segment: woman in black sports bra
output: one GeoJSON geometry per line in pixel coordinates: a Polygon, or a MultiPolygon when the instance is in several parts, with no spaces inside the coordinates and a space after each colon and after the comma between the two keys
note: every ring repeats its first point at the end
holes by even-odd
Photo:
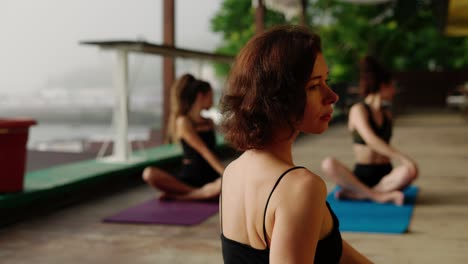
{"type": "Polygon", "coordinates": [[[253,37],[239,53],[228,78],[227,87],[221,101],[221,111],[224,117],[222,126],[226,139],[243,154],[226,167],[222,180],[222,194],[220,200],[221,241],[224,263],[339,263],[340,261],[350,263],[371,263],[368,259],[355,250],[341,238],[338,220],[325,200],[327,191],[323,180],[317,175],[305,168],[295,166],[292,157],[292,143],[300,132],[319,134],[327,130],[333,109],[332,105],[339,99],[327,84],[328,68],[321,51],[320,38],[304,27],[294,26],[279,26],[253,37]]]}
{"type": "Polygon", "coordinates": [[[363,101],[352,106],[349,114],[348,127],[352,134],[354,145],[354,152],[357,161],[353,173],[337,160],[331,157],[325,159],[322,163],[322,168],[326,175],[333,179],[342,189],[335,194],[337,199],[369,199],[381,203],[392,202],[400,206],[405,201],[401,190],[409,185],[416,179],[418,172],[416,163],[409,157],[390,145],[390,139],[392,135],[392,121],[390,112],[382,108],[383,102],[392,100],[395,91],[390,74],[373,57],[367,56],[361,62],[360,84],[361,92],[365,97],[363,101]],[[391,163],[391,159],[400,161],[401,165],[394,168],[391,163]]]}
{"type": "MultiPolygon", "coordinates": [[[[185,74],[175,82],[171,89],[171,114],[169,120],[167,141],[172,142],[180,142],[183,149],[183,156],[182,167],[178,175],[173,176],[164,171],[154,167],[149,167],[144,170],[143,175],[143,179],[151,186],[163,191],[161,198],[192,199],[193,192],[204,186],[220,186],[219,176],[224,172],[224,166],[216,156],[215,151],[216,144],[215,139],[214,124],[212,120],[201,116],[201,110],[208,109],[212,106],[213,98],[213,94],[212,89],[209,83],[195,79],[191,74],[185,74]]],[[[210,197],[217,196],[214,192],[210,197]]]]}

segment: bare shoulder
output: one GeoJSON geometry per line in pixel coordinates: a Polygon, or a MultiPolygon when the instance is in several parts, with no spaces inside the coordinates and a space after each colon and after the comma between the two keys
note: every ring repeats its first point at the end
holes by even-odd
{"type": "Polygon", "coordinates": [[[239,160],[242,155],[241,156],[229,162],[225,167],[223,174],[223,181],[226,179],[231,178],[230,175],[234,175],[233,176],[237,175],[242,172],[242,168],[246,165],[239,161],[239,160]]]}
{"type": "Polygon", "coordinates": [[[361,103],[355,103],[350,109],[350,116],[363,116],[367,115],[365,108],[365,106],[361,103]]]}
{"type": "Polygon", "coordinates": [[[290,172],[291,174],[286,177],[280,185],[279,191],[273,204],[277,219],[281,218],[286,226],[289,224],[296,225],[296,221],[302,222],[304,221],[311,223],[321,218],[326,199],[327,191],[324,181],[317,175],[306,169],[298,169],[290,172]]]}
{"type": "Polygon", "coordinates": [[[178,116],[175,121],[176,126],[178,129],[182,129],[186,128],[191,127],[193,126],[190,120],[187,116],[185,116],[181,115],[183,116],[178,116]]]}
{"type": "Polygon", "coordinates": [[[227,165],[224,170],[224,172],[222,176],[223,176],[223,178],[228,175],[231,174],[231,171],[235,170],[236,166],[237,166],[236,164],[236,160],[234,160],[227,164],[227,165]]]}
{"type": "Polygon", "coordinates": [[[326,192],[327,192],[325,183],[322,178],[309,170],[304,168],[305,169],[297,169],[290,172],[289,171],[290,177],[286,177],[288,188],[288,192],[304,197],[313,198],[318,198],[326,196],[326,192]]]}
{"type": "Polygon", "coordinates": [[[350,128],[354,128],[354,124],[363,120],[367,120],[368,116],[368,114],[363,103],[357,103],[352,106],[349,113],[349,126],[350,128]]]}

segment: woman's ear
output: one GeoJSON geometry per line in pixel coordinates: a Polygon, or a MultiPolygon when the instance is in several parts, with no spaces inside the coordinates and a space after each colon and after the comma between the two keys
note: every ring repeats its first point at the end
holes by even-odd
{"type": "Polygon", "coordinates": [[[196,102],[199,102],[203,100],[204,96],[205,95],[201,92],[198,92],[196,96],[196,102]]]}

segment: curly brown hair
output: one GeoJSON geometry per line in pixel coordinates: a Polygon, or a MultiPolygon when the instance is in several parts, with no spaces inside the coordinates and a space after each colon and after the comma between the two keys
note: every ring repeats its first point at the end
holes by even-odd
{"type": "Polygon", "coordinates": [[[305,87],[312,72],[317,54],[321,52],[321,42],[319,36],[311,32],[306,27],[287,25],[275,27],[261,34],[254,36],[240,51],[230,72],[227,82],[227,87],[221,99],[221,111],[223,115],[222,128],[228,141],[238,150],[261,149],[271,141],[277,128],[289,128],[292,135],[303,118],[306,101],[306,94],[305,87]]]}
{"type": "Polygon", "coordinates": [[[366,96],[374,93],[378,93],[382,84],[387,84],[391,82],[392,77],[390,72],[381,65],[375,57],[367,55],[360,62],[360,79],[359,83],[361,96],[366,96]]]}

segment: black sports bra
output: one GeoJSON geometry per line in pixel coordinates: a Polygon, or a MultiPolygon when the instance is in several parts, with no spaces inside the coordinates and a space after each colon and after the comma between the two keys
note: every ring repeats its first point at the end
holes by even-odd
{"type": "MultiPolygon", "coordinates": [[[[385,113],[383,115],[383,122],[381,126],[379,127],[375,121],[372,116],[372,113],[369,105],[362,103],[365,107],[369,117],[368,119],[371,127],[375,134],[387,143],[389,143],[392,136],[392,123],[385,113]]],[[[356,144],[366,145],[366,143],[357,130],[354,129],[352,132],[353,142],[356,144]]]]}
{"type": "MultiPolygon", "coordinates": [[[[269,258],[270,250],[267,245],[267,249],[256,249],[246,244],[241,243],[225,237],[222,231],[222,200],[220,197],[221,209],[221,238],[223,258],[225,264],[232,264],[269,263],[269,258]]],[[[342,239],[339,230],[339,222],[336,216],[327,202],[327,207],[331,214],[333,219],[333,227],[331,232],[324,238],[318,241],[314,262],[315,263],[339,263],[342,253],[342,239]]],[[[275,184],[269,196],[265,206],[263,224],[264,241],[267,242],[267,237],[265,223],[266,212],[271,195],[283,177],[289,172],[295,169],[304,168],[302,167],[294,167],[285,171],[279,178],[275,184]]]]}

